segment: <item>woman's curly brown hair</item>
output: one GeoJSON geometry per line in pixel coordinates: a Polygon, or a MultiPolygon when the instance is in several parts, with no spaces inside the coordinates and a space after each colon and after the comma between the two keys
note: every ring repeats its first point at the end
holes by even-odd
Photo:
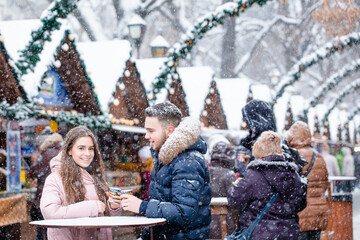
{"type": "Polygon", "coordinates": [[[85,199],[85,195],[86,191],[82,178],[81,169],[75,162],[72,157],[69,153],[72,148],[77,140],[82,137],[91,137],[93,141],[94,145],[94,158],[92,163],[92,168],[88,171],[92,178],[93,178],[95,187],[99,200],[105,203],[106,201],[106,191],[109,190],[105,180],[104,169],[104,165],[99,149],[97,142],[91,130],[84,126],[79,126],[70,130],[66,135],[64,144],[61,151],[62,152],[61,161],[60,175],[61,175],[66,197],[66,203],[67,205],[86,200],[85,199]]]}

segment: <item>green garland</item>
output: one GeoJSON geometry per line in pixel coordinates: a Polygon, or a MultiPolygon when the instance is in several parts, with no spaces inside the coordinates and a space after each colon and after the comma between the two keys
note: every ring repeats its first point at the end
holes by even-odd
{"type": "Polygon", "coordinates": [[[51,119],[57,122],[62,122],[69,125],[84,125],[94,130],[102,130],[107,129],[112,127],[111,123],[108,117],[103,115],[99,116],[79,114],[75,114],[68,112],[64,111],[60,111],[56,112],[55,111],[47,112],[42,108],[31,103],[23,103],[22,99],[19,98],[17,103],[12,105],[4,101],[0,103],[0,117],[17,121],[24,120],[31,118],[30,117],[51,119]]]}
{"type": "Polygon", "coordinates": [[[33,37],[25,48],[25,49],[20,51],[20,56],[18,61],[16,64],[22,75],[26,74],[28,70],[34,71],[36,65],[40,60],[39,54],[43,51],[44,46],[47,41],[51,41],[51,33],[55,30],[59,30],[62,24],[59,18],[66,18],[68,14],[78,7],[77,6],[76,2],[80,0],[67,1],[69,0],[55,0],[48,8],[48,14],[39,20],[41,20],[41,25],[38,30],[32,31],[31,36],[33,37]]]}
{"type": "Polygon", "coordinates": [[[168,84],[167,83],[171,77],[171,75],[175,72],[180,58],[185,59],[200,38],[201,40],[207,32],[213,28],[223,24],[227,17],[235,17],[239,16],[240,12],[244,12],[248,8],[252,6],[255,2],[261,6],[267,3],[268,0],[241,0],[236,2],[230,2],[220,6],[213,12],[205,15],[186,33],[178,43],[174,44],[173,48],[169,49],[167,60],[164,62],[164,66],[159,75],[155,78],[155,82],[153,84],[152,95],[152,101],[156,100],[156,94],[158,94],[162,88],[167,88],[168,84]]]}
{"type": "Polygon", "coordinates": [[[350,123],[350,121],[352,121],[355,117],[356,115],[360,113],[360,105],[358,105],[354,111],[350,114],[346,122],[344,123],[343,127],[344,129],[346,125],[350,123]]]}
{"type": "Polygon", "coordinates": [[[340,70],[327,79],[324,84],[319,88],[322,89],[318,92],[316,94],[309,102],[310,102],[309,106],[304,110],[304,115],[306,116],[309,111],[310,107],[315,107],[319,102],[326,94],[340,83],[344,78],[348,76],[352,73],[359,70],[360,68],[360,59],[358,59],[346,65],[340,70]]]}
{"type": "Polygon", "coordinates": [[[276,89],[276,96],[273,98],[272,107],[276,104],[277,100],[284,94],[285,88],[292,85],[299,80],[303,71],[322,60],[328,58],[337,52],[340,52],[346,49],[350,48],[354,45],[360,44],[360,32],[355,32],[345,36],[337,37],[330,42],[329,42],[323,47],[319,49],[315,52],[309,55],[302,58],[299,62],[294,65],[288,73],[286,77],[281,81],[276,89]]]}
{"type": "Polygon", "coordinates": [[[324,123],[326,118],[327,120],[330,114],[333,110],[339,103],[343,102],[345,96],[349,95],[349,94],[353,93],[358,89],[360,88],[360,79],[355,80],[352,84],[342,91],[339,95],[335,100],[331,106],[328,110],[324,117],[322,122],[324,123]]]}

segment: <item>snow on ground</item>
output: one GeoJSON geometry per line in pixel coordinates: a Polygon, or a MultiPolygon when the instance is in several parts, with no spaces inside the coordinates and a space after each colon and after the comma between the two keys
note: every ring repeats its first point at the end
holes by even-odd
{"type": "Polygon", "coordinates": [[[84,60],[85,66],[89,76],[97,90],[97,94],[102,110],[102,111],[108,112],[108,105],[116,86],[117,81],[122,77],[124,72],[126,63],[130,58],[131,47],[129,42],[125,40],[119,40],[115,39],[110,41],[86,42],[77,43],[77,49],[81,55],[80,58],[84,60]]]}

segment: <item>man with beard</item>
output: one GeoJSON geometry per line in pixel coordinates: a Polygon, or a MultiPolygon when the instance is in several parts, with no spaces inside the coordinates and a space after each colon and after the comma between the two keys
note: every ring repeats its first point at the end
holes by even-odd
{"type": "MultiPolygon", "coordinates": [[[[154,227],[154,239],[208,239],[211,216],[210,204],[212,192],[211,194],[209,171],[203,155],[207,149],[205,141],[200,136],[201,127],[200,121],[189,117],[182,118],[180,110],[174,105],[170,103],[160,103],[146,109],[145,113],[146,117],[145,122],[146,133],[145,138],[149,140],[154,163],[154,167],[151,174],[151,180],[149,190],[149,195],[150,201],[143,201],[131,195],[122,195],[122,205],[123,209],[137,213],[143,214],[150,218],[165,218],[167,222],[165,225],[154,227]]],[[[150,238],[148,229],[139,238],[145,240],[150,238]]]]}

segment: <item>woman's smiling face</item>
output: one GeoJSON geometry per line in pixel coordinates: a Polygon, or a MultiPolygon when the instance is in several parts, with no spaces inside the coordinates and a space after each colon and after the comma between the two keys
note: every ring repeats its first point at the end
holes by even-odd
{"type": "Polygon", "coordinates": [[[91,137],[89,136],[85,136],[87,137],[81,137],[78,139],[76,141],[69,152],[69,155],[71,155],[74,161],[81,167],[85,168],[89,166],[93,160],[94,159],[95,151],[94,143],[91,137]]]}

